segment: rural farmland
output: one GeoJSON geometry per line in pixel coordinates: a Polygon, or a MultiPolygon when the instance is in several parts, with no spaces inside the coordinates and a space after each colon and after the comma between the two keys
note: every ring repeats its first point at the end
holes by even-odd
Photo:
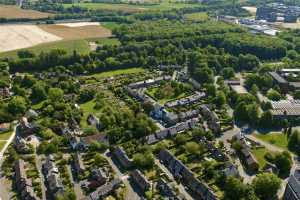
{"type": "Polygon", "coordinates": [[[74,40],[90,38],[105,38],[111,36],[111,31],[103,27],[99,24],[91,23],[72,23],[74,24],[50,25],[2,25],[0,31],[1,44],[0,45],[0,52],[5,52],[25,48],[31,47],[42,44],[47,43],[63,40],[74,40]]]}
{"type": "Polygon", "coordinates": [[[16,6],[0,5],[0,18],[13,19],[19,19],[23,18],[30,19],[37,19],[48,18],[49,16],[53,16],[53,14],[40,12],[39,11],[29,10],[22,9],[16,6]]]}

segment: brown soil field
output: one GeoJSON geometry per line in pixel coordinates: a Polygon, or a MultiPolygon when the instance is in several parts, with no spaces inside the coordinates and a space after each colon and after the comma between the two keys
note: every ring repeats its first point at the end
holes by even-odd
{"type": "Polygon", "coordinates": [[[85,38],[102,38],[109,37],[112,35],[111,31],[99,25],[92,25],[75,27],[71,27],[59,25],[39,25],[39,28],[49,33],[53,34],[66,40],[80,39],[85,38]]]}
{"type": "Polygon", "coordinates": [[[46,17],[51,16],[54,14],[39,12],[40,11],[28,10],[22,9],[16,6],[14,6],[0,5],[0,18],[15,19],[25,18],[28,19],[33,19],[48,18],[46,17]]]}

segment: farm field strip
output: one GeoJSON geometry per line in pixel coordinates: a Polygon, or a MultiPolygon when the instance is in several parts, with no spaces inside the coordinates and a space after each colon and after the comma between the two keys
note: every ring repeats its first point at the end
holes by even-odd
{"type": "Polygon", "coordinates": [[[2,25],[0,29],[0,52],[2,52],[23,48],[34,46],[43,43],[57,41],[62,39],[62,38],[53,34],[49,33],[34,25],[2,25]]]}
{"type": "Polygon", "coordinates": [[[54,42],[62,40],[76,40],[92,38],[106,38],[111,36],[111,30],[108,29],[101,26],[99,23],[79,22],[80,23],[76,23],[61,25],[63,24],[57,25],[4,25],[0,26],[0,52],[5,52],[36,46],[41,44],[54,42]]]}

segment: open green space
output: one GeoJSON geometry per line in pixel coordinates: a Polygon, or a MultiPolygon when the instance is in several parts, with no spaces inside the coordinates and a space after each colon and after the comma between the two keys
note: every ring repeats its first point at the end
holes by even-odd
{"type": "Polygon", "coordinates": [[[116,70],[105,72],[103,72],[91,75],[92,76],[87,76],[89,77],[100,78],[106,78],[114,76],[129,74],[140,73],[145,72],[145,69],[143,68],[129,68],[127,69],[122,69],[116,70]]]}
{"type": "Polygon", "coordinates": [[[5,145],[6,142],[4,141],[0,141],[0,152],[2,150],[5,145]]]}
{"type": "Polygon", "coordinates": [[[8,132],[0,133],[0,140],[8,140],[12,133],[11,131],[6,131],[8,132]]]}
{"type": "Polygon", "coordinates": [[[198,13],[193,13],[184,15],[184,17],[188,20],[199,22],[205,21],[209,19],[209,17],[206,12],[196,12],[198,13]]]}
{"type": "Polygon", "coordinates": [[[95,42],[100,45],[119,45],[120,43],[120,41],[116,38],[94,38],[92,39],[87,39],[88,42],[95,42]]]}
{"type": "Polygon", "coordinates": [[[254,136],[261,140],[286,150],[288,149],[288,139],[286,134],[275,132],[270,132],[272,133],[264,134],[255,134],[254,136]]]}
{"type": "Polygon", "coordinates": [[[147,89],[146,93],[154,99],[158,101],[159,103],[163,104],[169,101],[171,101],[183,98],[188,96],[192,94],[191,90],[189,89],[189,85],[180,83],[176,83],[175,82],[171,83],[165,83],[157,87],[151,87],[147,89]]]}
{"type": "Polygon", "coordinates": [[[64,50],[69,54],[73,53],[74,50],[81,54],[85,54],[89,53],[90,49],[87,40],[82,39],[80,40],[60,41],[48,43],[43,44],[28,48],[22,49],[1,53],[0,54],[0,58],[8,57],[13,58],[18,58],[18,54],[17,56],[18,51],[23,50],[28,50],[36,54],[37,55],[41,53],[42,51],[47,52],[48,52],[54,49],[60,49],[64,50]]]}
{"type": "Polygon", "coordinates": [[[137,4],[117,3],[112,4],[108,3],[84,3],[68,4],[64,4],[62,5],[66,8],[70,7],[73,5],[90,9],[99,10],[117,10],[131,12],[142,12],[148,10],[163,10],[178,9],[188,7],[194,7],[198,6],[199,8],[199,4],[177,3],[164,1],[164,2],[153,4],[137,4]]]}
{"type": "Polygon", "coordinates": [[[266,153],[269,153],[267,152],[272,153],[265,148],[254,148],[256,149],[252,149],[251,151],[257,160],[259,164],[259,168],[262,169],[265,165],[267,162],[267,160],[265,158],[266,153]]]}
{"type": "Polygon", "coordinates": [[[121,24],[116,22],[101,22],[101,26],[103,26],[103,27],[108,29],[111,30],[112,30],[121,26],[121,24]]]}

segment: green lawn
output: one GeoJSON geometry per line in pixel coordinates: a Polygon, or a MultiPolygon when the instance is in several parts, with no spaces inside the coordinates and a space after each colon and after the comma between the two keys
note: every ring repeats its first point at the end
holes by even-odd
{"type": "Polygon", "coordinates": [[[94,74],[90,76],[87,77],[101,78],[105,78],[115,76],[127,74],[141,73],[146,71],[145,70],[144,68],[127,68],[129,69],[124,69],[116,70],[105,72],[94,74]]]}
{"type": "Polygon", "coordinates": [[[157,91],[163,89],[160,87],[150,87],[152,88],[148,88],[146,92],[147,92],[147,94],[158,101],[159,103],[164,104],[169,101],[172,101],[186,97],[190,95],[190,93],[181,93],[177,96],[168,96],[161,99],[159,99],[155,98],[155,94],[157,91]]]}
{"type": "Polygon", "coordinates": [[[99,38],[96,38],[92,39],[87,39],[88,42],[96,42],[97,44],[106,45],[120,45],[120,41],[116,38],[101,38],[97,39],[99,38]]]}
{"type": "Polygon", "coordinates": [[[200,12],[196,13],[193,13],[184,15],[184,17],[188,20],[200,22],[205,21],[209,19],[209,17],[206,12],[200,12]]]}
{"type": "MultiPolygon", "coordinates": [[[[69,54],[73,53],[74,50],[81,54],[85,54],[89,53],[90,49],[87,40],[83,39],[79,40],[61,41],[60,41],[48,43],[43,44],[28,48],[24,48],[27,50],[31,51],[37,55],[41,53],[42,51],[47,52],[54,49],[62,49],[66,51],[69,54]]],[[[13,58],[17,58],[17,52],[21,50],[22,49],[17,49],[19,50],[10,51],[8,52],[0,53],[0,58],[9,57],[13,58]]]]}
{"type": "Polygon", "coordinates": [[[12,133],[11,131],[7,131],[9,132],[0,133],[0,140],[8,140],[12,133]]]}
{"type": "MultiPolygon", "coordinates": [[[[164,2],[155,4],[151,4],[147,5],[145,4],[141,5],[137,4],[117,3],[112,4],[108,3],[79,3],[73,4],[73,5],[90,9],[99,10],[117,10],[131,12],[141,12],[149,10],[165,10],[178,9],[188,7],[198,7],[201,5],[197,4],[178,3],[165,1],[164,2]]],[[[72,6],[72,4],[63,4],[63,6],[67,8],[72,6]]]]}
{"type": "Polygon", "coordinates": [[[267,162],[265,158],[264,159],[265,154],[269,151],[265,148],[258,148],[251,150],[251,151],[259,163],[260,170],[261,169],[264,167],[267,162]]]}
{"type": "Polygon", "coordinates": [[[96,114],[97,112],[94,108],[95,104],[96,104],[94,100],[92,100],[80,105],[81,110],[82,108],[83,114],[83,118],[82,116],[81,121],[80,123],[82,127],[86,127],[88,126],[87,121],[87,116],[90,114],[96,114]]]}
{"type": "Polygon", "coordinates": [[[0,141],[0,152],[2,150],[6,143],[5,141],[0,141]]]}
{"type": "Polygon", "coordinates": [[[262,140],[275,146],[277,146],[283,149],[287,150],[288,148],[288,139],[286,135],[282,133],[277,133],[272,132],[274,133],[262,134],[255,134],[254,136],[262,140]]]}

